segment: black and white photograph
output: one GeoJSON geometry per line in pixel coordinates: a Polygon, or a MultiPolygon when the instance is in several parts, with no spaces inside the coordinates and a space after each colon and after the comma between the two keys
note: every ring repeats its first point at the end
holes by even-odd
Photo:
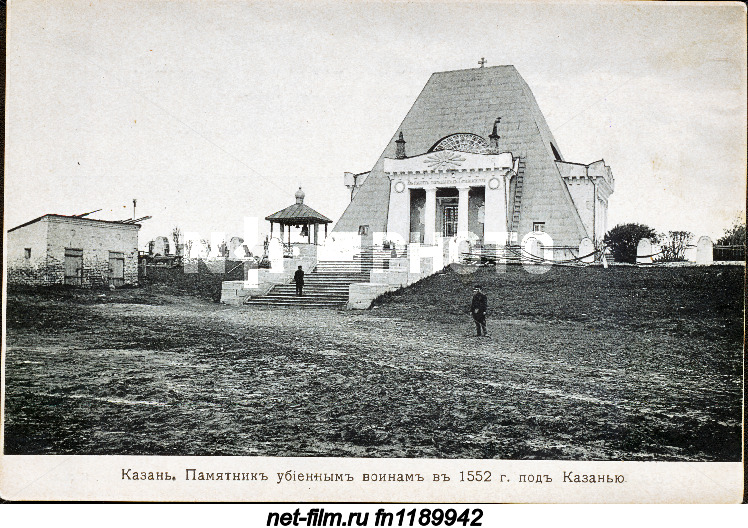
{"type": "Polygon", "coordinates": [[[10,0],[7,7],[5,126],[2,445],[0,493],[5,500],[154,500],[468,502],[741,502],[743,498],[743,390],[746,216],[746,9],[743,3],[347,2],[156,0],[10,0]]]}

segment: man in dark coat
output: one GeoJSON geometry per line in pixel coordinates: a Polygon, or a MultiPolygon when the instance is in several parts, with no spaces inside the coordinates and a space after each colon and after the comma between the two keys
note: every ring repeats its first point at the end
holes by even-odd
{"type": "Polygon", "coordinates": [[[303,270],[301,264],[296,271],[293,279],[296,285],[296,296],[303,296],[304,276],[305,272],[303,270]]]}
{"type": "Polygon", "coordinates": [[[487,296],[481,291],[481,287],[478,285],[474,285],[474,293],[471,304],[471,314],[474,320],[476,327],[477,336],[488,336],[486,326],[487,296]]]}

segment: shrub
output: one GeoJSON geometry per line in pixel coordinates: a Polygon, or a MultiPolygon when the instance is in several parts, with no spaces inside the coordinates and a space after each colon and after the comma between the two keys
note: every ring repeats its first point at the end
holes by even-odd
{"type": "Polygon", "coordinates": [[[637,246],[640,240],[647,238],[654,242],[658,241],[658,235],[653,229],[643,224],[630,223],[616,226],[606,233],[604,240],[605,245],[610,248],[614,259],[618,262],[636,263],[636,256],[637,246]]]}

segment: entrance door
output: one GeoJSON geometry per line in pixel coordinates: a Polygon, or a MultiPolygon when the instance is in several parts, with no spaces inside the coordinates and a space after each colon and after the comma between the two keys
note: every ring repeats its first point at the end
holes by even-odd
{"type": "Polygon", "coordinates": [[[109,251],[109,274],[110,272],[109,280],[110,284],[116,287],[120,287],[124,285],[124,253],[120,252],[115,252],[109,251]]]}
{"type": "Polygon", "coordinates": [[[82,286],[82,275],[83,265],[82,250],[78,249],[65,249],[64,276],[64,284],[82,286]]]}
{"type": "Polygon", "coordinates": [[[453,237],[457,235],[458,217],[458,205],[443,205],[443,224],[442,235],[445,237],[453,237]]]}

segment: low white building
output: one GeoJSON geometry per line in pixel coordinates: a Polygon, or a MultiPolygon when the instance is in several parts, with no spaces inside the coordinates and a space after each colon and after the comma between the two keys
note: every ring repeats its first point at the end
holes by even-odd
{"type": "Polygon", "coordinates": [[[7,283],[12,284],[45,285],[64,284],[89,287],[100,285],[136,285],[138,281],[138,231],[141,226],[131,221],[105,221],[73,216],[47,214],[8,230],[6,237],[6,247],[7,283]]]}

